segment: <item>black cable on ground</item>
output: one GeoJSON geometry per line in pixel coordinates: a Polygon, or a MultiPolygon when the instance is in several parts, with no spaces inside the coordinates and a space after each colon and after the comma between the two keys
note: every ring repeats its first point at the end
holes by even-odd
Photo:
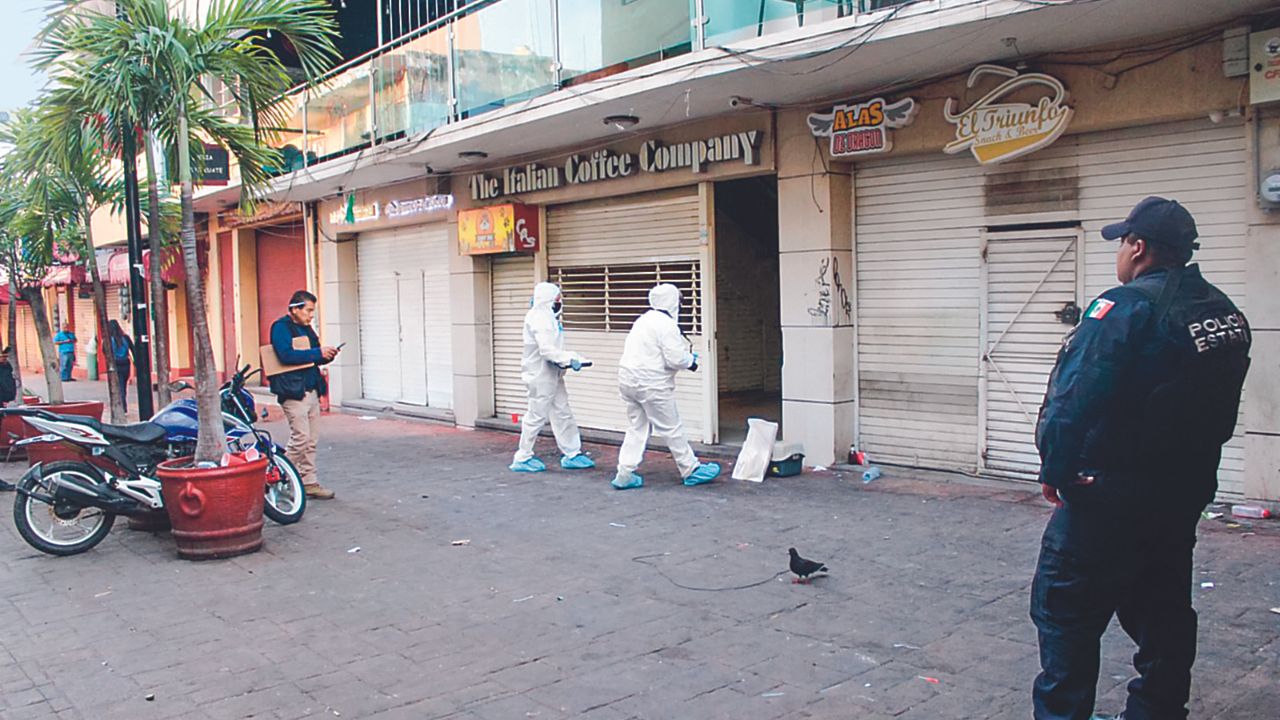
{"type": "Polygon", "coordinates": [[[673,579],[654,563],[645,561],[649,559],[666,556],[670,553],[654,553],[656,554],[642,555],[631,558],[631,561],[654,568],[662,577],[675,586],[682,589],[693,591],[714,592],[742,590],[757,587],[771,582],[790,570],[782,570],[763,580],[749,584],[727,587],[696,587],[683,584],[673,579]]]}

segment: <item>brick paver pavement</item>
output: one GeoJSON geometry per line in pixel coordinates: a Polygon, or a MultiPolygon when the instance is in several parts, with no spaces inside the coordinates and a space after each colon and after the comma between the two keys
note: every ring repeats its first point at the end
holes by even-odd
{"type": "MultiPolygon", "coordinates": [[[[670,460],[651,454],[642,491],[616,492],[607,485],[612,471],[551,471],[535,477],[506,472],[514,436],[338,414],[324,418],[320,459],[323,482],[338,491],[337,501],[313,504],[299,526],[266,526],[263,553],[205,564],[178,561],[169,536],[130,532],[123,521],[97,550],[72,558],[46,557],[22,544],[6,510],[0,535],[0,717],[10,720],[53,718],[450,718],[476,720],[779,718],[1028,718],[1029,685],[1037,670],[1034,630],[1027,616],[1029,582],[1047,509],[1030,486],[980,486],[915,479],[900,469],[865,487],[853,476],[827,472],[752,484],[724,480],[698,489],[679,486],[670,460]],[[779,576],[789,545],[831,565],[832,575],[805,587],[779,576]]],[[[1196,567],[1201,623],[1192,718],[1275,718],[1280,701],[1280,598],[1280,531],[1263,523],[1235,528],[1204,522],[1196,567]]],[[[1105,643],[1100,710],[1119,708],[1132,647],[1114,626],[1105,643]]],[[[603,469],[614,461],[614,448],[592,446],[603,469]]],[[[543,440],[543,458],[555,460],[553,445],[543,440]]]]}

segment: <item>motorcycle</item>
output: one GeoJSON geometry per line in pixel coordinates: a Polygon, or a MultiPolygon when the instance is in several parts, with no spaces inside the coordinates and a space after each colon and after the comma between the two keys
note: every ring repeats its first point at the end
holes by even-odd
{"type": "MultiPolygon", "coordinates": [[[[16,442],[20,446],[55,442],[76,451],[78,458],[33,465],[17,483],[14,511],[15,524],[23,539],[38,550],[55,555],[73,555],[92,549],[108,535],[118,515],[133,516],[164,509],[164,501],[154,468],[162,461],[193,455],[198,428],[195,399],[181,398],[167,405],[150,421],[128,425],[110,425],[88,417],[58,415],[41,409],[22,407],[0,410],[4,414],[18,415],[43,434],[16,442]]],[[[258,451],[268,458],[264,514],[282,525],[299,521],[305,511],[306,499],[299,473],[266,431],[254,427],[255,405],[245,387],[247,367],[241,369],[219,390],[228,452],[258,451]]]]}

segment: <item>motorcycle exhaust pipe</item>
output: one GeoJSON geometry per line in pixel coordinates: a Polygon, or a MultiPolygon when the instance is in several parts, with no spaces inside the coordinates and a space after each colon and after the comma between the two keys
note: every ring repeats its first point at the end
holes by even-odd
{"type": "Polygon", "coordinates": [[[135,507],[136,503],[131,499],[120,495],[109,489],[87,484],[60,474],[49,479],[54,486],[53,499],[55,503],[96,507],[105,511],[116,513],[125,512],[135,507]]]}

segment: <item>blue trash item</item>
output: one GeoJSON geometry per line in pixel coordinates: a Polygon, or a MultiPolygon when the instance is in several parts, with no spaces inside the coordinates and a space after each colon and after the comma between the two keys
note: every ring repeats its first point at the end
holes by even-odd
{"type": "Polygon", "coordinates": [[[703,484],[713,480],[722,472],[719,463],[702,463],[691,475],[684,479],[683,484],[686,486],[693,486],[703,484]]]}
{"type": "Polygon", "coordinates": [[[596,467],[596,463],[584,453],[580,453],[572,457],[562,456],[560,463],[561,467],[567,469],[590,469],[596,467]]]}
{"type": "Polygon", "coordinates": [[[882,473],[879,467],[872,466],[863,472],[862,477],[862,483],[867,484],[881,477],[882,473]]]}
{"type": "Polygon", "coordinates": [[[535,473],[544,471],[547,469],[544,463],[536,456],[525,461],[512,463],[508,468],[514,472],[535,473]]]}
{"type": "Polygon", "coordinates": [[[623,490],[639,488],[643,486],[643,479],[639,474],[631,473],[627,479],[620,476],[615,477],[611,484],[615,489],[623,490]]]}

